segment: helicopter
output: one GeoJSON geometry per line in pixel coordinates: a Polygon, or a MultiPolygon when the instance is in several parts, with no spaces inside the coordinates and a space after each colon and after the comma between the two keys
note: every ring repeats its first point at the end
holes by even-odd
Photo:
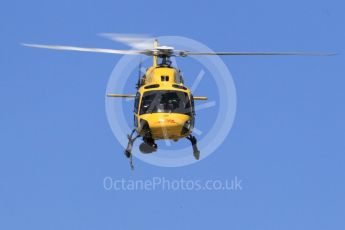
{"type": "Polygon", "coordinates": [[[22,43],[22,45],[29,47],[72,51],[91,52],[126,55],[143,55],[152,56],[152,66],[147,69],[145,73],[141,75],[139,70],[139,77],[136,86],[136,94],[124,94],[108,93],[106,97],[119,98],[129,98],[134,99],[134,112],[133,110],[134,122],[133,129],[131,133],[127,135],[128,143],[124,153],[127,158],[129,158],[131,168],[133,169],[133,157],[132,150],[134,142],[138,139],[142,137],[142,142],[139,147],[140,151],[145,154],[156,152],[158,147],[155,141],[165,139],[176,141],[184,138],[188,139],[192,145],[193,155],[196,160],[200,160],[200,152],[197,146],[197,139],[193,134],[193,130],[195,123],[195,114],[194,101],[207,100],[206,96],[194,96],[189,88],[184,85],[184,79],[179,69],[172,65],[171,57],[187,57],[193,55],[226,55],[235,56],[246,55],[244,56],[257,55],[298,55],[319,56],[332,55],[335,53],[309,52],[207,52],[197,51],[177,50],[170,46],[160,46],[157,39],[153,39],[153,48],[148,48],[144,46],[131,46],[138,49],[125,50],[121,50],[98,48],[88,48],[69,46],[32,44],[22,43]]]}

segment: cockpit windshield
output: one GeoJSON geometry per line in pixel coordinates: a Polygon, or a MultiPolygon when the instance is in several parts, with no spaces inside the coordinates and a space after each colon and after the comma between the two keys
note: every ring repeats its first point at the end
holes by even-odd
{"type": "Polygon", "coordinates": [[[149,91],[144,93],[142,99],[140,109],[140,114],[155,113],[178,113],[182,114],[191,115],[192,111],[191,104],[187,93],[181,91],[169,90],[159,91],[161,90],[155,90],[153,91],[149,91]]]}

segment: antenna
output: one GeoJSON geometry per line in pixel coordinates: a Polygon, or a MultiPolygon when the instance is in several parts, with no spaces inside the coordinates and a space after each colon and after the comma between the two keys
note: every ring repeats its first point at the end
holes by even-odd
{"type": "MultiPolygon", "coordinates": [[[[153,66],[156,67],[157,65],[157,61],[158,57],[156,52],[153,56],[153,66]]],[[[154,47],[153,47],[155,51],[158,47],[158,39],[155,39],[154,42],[154,47]]]]}

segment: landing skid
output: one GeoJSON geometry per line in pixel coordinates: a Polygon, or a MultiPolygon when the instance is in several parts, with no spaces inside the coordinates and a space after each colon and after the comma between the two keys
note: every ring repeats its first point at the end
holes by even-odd
{"type": "Polygon", "coordinates": [[[134,170],[133,159],[132,148],[135,140],[141,136],[139,134],[133,138],[132,138],[135,131],[135,129],[130,133],[132,134],[128,135],[127,134],[128,142],[127,148],[126,148],[124,153],[127,158],[129,158],[129,163],[132,170],[134,170]]]}
{"type": "Polygon", "coordinates": [[[195,136],[190,135],[186,137],[189,141],[190,140],[191,143],[193,148],[193,155],[196,160],[199,160],[200,158],[200,152],[197,147],[197,138],[196,140],[195,136]]]}
{"type": "MultiPolygon", "coordinates": [[[[127,158],[129,159],[129,163],[132,170],[134,170],[133,160],[133,156],[132,151],[133,145],[136,139],[137,139],[141,136],[139,134],[137,135],[133,138],[133,137],[135,130],[135,128],[131,133],[130,135],[127,135],[128,141],[127,148],[126,148],[124,153],[127,158]]],[[[192,135],[185,137],[191,142],[193,150],[193,155],[196,160],[199,160],[200,158],[200,152],[197,147],[197,139],[192,135]]]]}

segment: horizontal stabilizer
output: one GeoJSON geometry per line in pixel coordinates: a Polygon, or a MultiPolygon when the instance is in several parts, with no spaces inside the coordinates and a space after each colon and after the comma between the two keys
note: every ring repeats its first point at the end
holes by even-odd
{"type": "Polygon", "coordinates": [[[194,100],[207,100],[208,98],[204,96],[194,96],[194,100]]]}
{"type": "Polygon", "coordinates": [[[131,94],[112,94],[110,93],[106,95],[109,97],[114,97],[129,98],[135,98],[135,95],[131,94]]]}

